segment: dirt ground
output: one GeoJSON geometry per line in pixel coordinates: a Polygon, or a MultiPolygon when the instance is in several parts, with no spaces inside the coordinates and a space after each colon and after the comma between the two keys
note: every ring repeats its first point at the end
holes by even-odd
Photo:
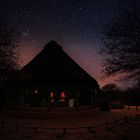
{"type": "Polygon", "coordinates": [[[94,140],[92,139],[101,140],[135,140],[139,139],[140,135],[140,111],[130,110],[125,110],[127,109],[123,110],[112,110],[109,112],[102,112],[98,110],[96,110],[92,116],[84,116],[62,118],[57,118],[57,113],[54,115],[56,115],[55,119],[40,119],[32,117],[33,118],[21,117],[17,117],[5,114],[6,113],[1,113],[0,116],[0,140],[58,140],[56,139],[61,140],[59,139],[66,140],[94,140]]]}

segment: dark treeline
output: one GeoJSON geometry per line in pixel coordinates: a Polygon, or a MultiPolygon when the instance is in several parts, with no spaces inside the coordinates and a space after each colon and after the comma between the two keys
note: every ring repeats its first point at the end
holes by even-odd
{"type": "MultiPolygon", "coordinates": [[[[103,35],[103,46],[101,49],[100,53],[103,57],[104,55],[103,69],[103,73],[104,77],[108,78],[110,76],[118,76],[116,75],[121,74],[125,75],[121,77],[120,82],[125,81],[130,80],[135,82],[140,81],[140,25],[140,11],[137,4],[133,0],[130,4],[130,1],[126,0],[124,1],[120,1],[120,5],[119,5],[118,9],[120,9],[116,14],[112,15],[112,20],[104,26],[103,35]]],[[[121,91],[113,84],[109,84],[102,88],[102,92],[101,95],[103,99],[110,103],[115,101],[121,102],[118,104],[132,105],[136,105],[134,106],[140,105],[140,82],[138,82],[138,86],[134,85],[134,87],[126,89],[125,91],[121,91]]]]}
{"type": "Polygon", "coordinates": [[[116,85],[111,83],[112,84],[108,84],[104,86],[101,90],[100,100],[101,99],[102,99],[101,104],[103,108],[124,108],[124,106],[140,106],[140,88],[139,86],[135,86],[131,88],[128,88],[124,90],[120,90],[116,85]],[[108,105],[108,107],[104,107],[107,105],[108,105]]]}

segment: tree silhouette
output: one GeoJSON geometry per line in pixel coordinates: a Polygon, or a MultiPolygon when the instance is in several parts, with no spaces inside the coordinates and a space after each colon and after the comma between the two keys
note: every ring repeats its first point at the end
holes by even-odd
{"type": "Polygon", "coordinates": [[[9,76],[10,76],[13,71],[17,69],[18,65],[17,66],[17,61],[19,56],[17,52],[18,42],[18,32],[13,28],[9,28],[7,24],[4,24],[3,20],[1,20],[0,25],[0,110],[2,110],[4,106],[5,102],[5,92],[3,90],[4,84],[9,76]]]}
{"type": "Polygon", "coordinates": [[[136,87],[129,88],[125,91],[123,95],[124,97],[125,102],[127,105],[131,105],[138,106],[140,105],[140,97],[139,90],[140,92],[140,87],[134,86],[136,87]]]}
{"type": "Polygon", "coordinates": [[[110,92],[116,91],[114,92],[118,91],[118,89],[117,85],[113,83],[111,83],[104,85],[102,88],[102,90],[107,91],[112,91],[110,92]]]}
{"type": "Polygon", "coordinates": [[[113,100],[117,99],[119,94],[119,89],[116,84],[112,83],[108,83],[110,84],[106,84],[106,85],[102,87],[102,90],[103,94],[107,96],[107,97],[110,101],[113,100]]]}
{"type": "Polygon", "coordinates": [[[0,82],[2,82],[3,83],[7,78],[12,71],[17,69],[18,65],[17,64],[18,57],[19,57],[17,52],[18,42],[18,37],[19,35],[17,31],[13,28],[8,27],[8,25],[3,23],[0,23],[0,82]]]}
{"type": "Polygon", "coordinates": [[[103,72],[105,76],[115,75],[119,73],[126,73],[125,77],[122,78],[126,79],[131,78],[136,78],[140,76],[140,25],[140,18],[135,9],[136,8],[132,8],[128,7],[130,8],[125,9],[122,13],[117,15],[117,17],[114,17],[111,23],[106,27],[105,28],[103,34],[104,32],[103,43],[104,41],[104,46],[101,50],[101,54],[105,57],[105,61],[103,65],[103,72]]]}

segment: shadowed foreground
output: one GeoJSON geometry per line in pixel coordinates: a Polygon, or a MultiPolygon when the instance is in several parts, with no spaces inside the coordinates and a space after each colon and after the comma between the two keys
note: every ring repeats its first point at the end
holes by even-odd
{"type": "Polygon", "coordinates": [[[71,118],[48,119],[37,119],[14,117],[8,116],[3,113],[1,114],[0,121],[1,119],[0,126],[0,139],[3,140],[13,140],[11,139],[18,140],[51,140],[61,140],[59,139],[68,140],[78,140],[76,139],[83,140],[94,140],[92,139],[101,140],[125,140],[138,139],[140,136],[140,111],[136,111],[130,110],[132,111],[124,110],[113,110],[110,112],[103,112],[97,111],[94,116],[85,117],[71,118]]]}

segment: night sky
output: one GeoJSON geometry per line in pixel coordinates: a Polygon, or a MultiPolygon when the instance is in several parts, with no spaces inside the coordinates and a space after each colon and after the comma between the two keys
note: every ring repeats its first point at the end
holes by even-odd
{"type": "MultiPolygon", "coordinates": [[[[15,25],[17,29],[21,34],[19,48],[19,53],[20,51],[22,61],[21,66],[25,65],[28,62],[40,51],[43,49],[43,48],[49,41],[54,40],[60,44],[67,53],[80,65],[90,74],[100,82],[101,86],[107,82],[101,80],[101,56],[97,52],[102,45],[101,39],[102,37],[102,26],[107,22],[111,21],[112,15],[120,10],[117,5],[122,1],[118,0],[0,0],[0,16],[5,17],[10,25],[15,25]]],[[[139,2],[140,4],[139,0],[134,0],[138,6],[139,2]]]]}

